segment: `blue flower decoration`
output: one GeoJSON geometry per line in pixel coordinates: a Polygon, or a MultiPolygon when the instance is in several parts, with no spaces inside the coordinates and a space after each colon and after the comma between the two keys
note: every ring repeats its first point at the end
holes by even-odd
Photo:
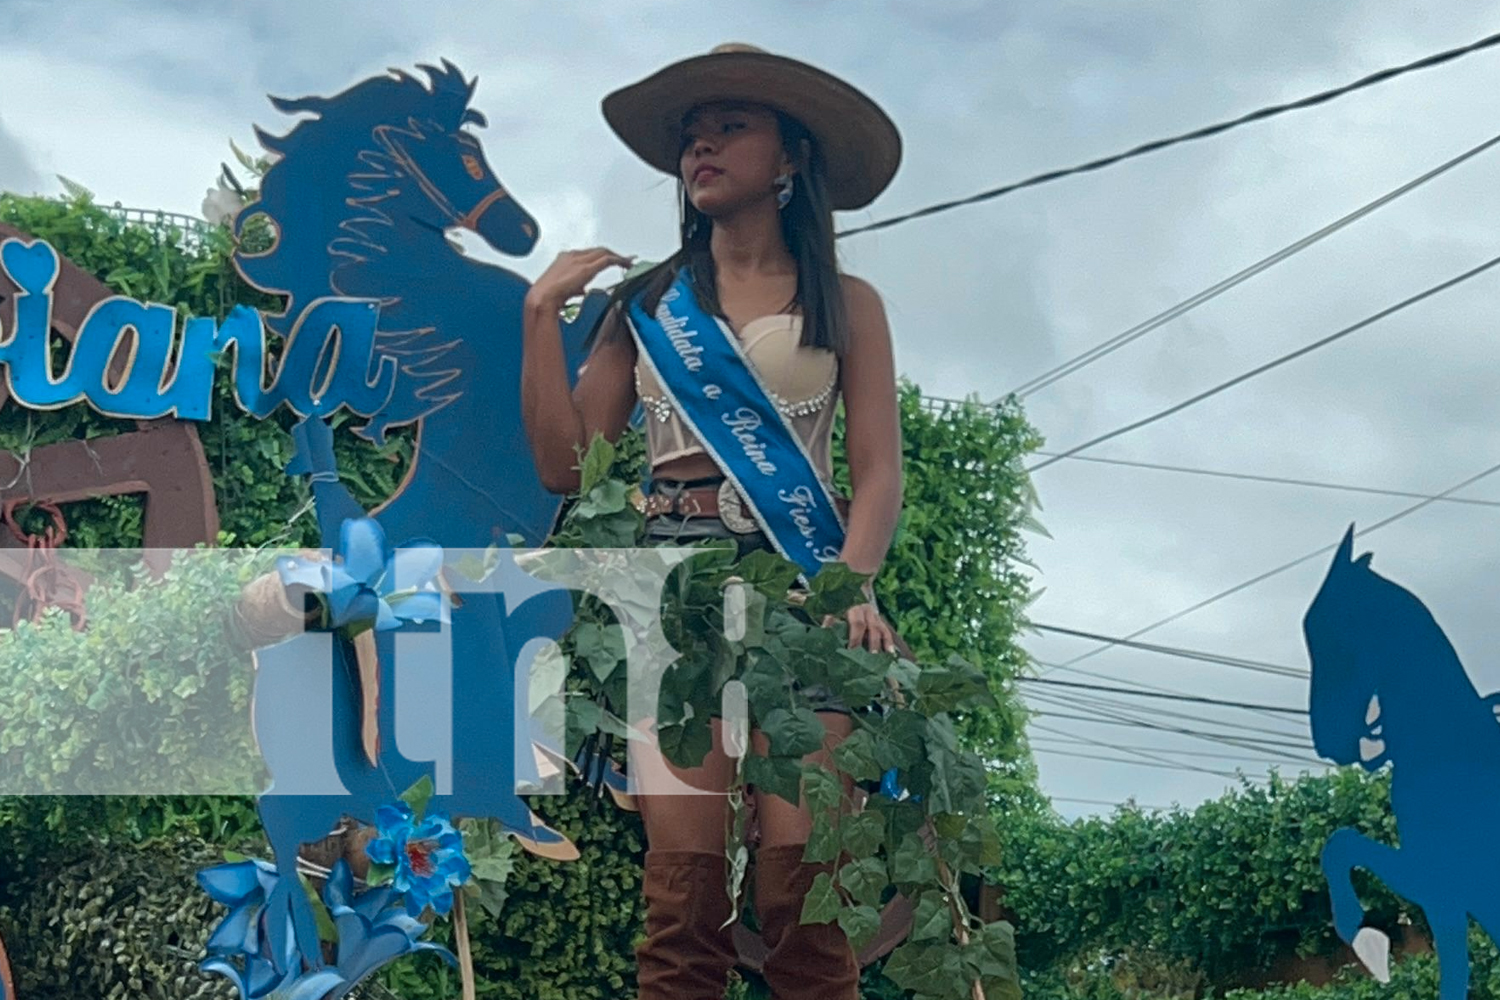
{"type": "MultiPolygon", "coordinates": [[[[892,800],[899,801],[907,797],[909,793],[899,781],[899,773],[897,768],[889,768],[881,778],[880,789],[881,793],[892,800]]],[[[910,799],[914,802],[921,802],[923,798],[919,795],[912,795],[910,799]]]]}
{"type": "Polygon", "coordinates": [[[374,864],[395,866],[393,887],[403,898],[407,914],[415,918],[429,905],[439,915],[447,915],[453,904],[453,887],[462,885],[471,877],[470,865],[463,852],[462,834],[441,814],[429,814],[419,821],[415,820],[413,810],[404,801],[380,807],[376,812],[377,836],[366,847],[367,854],[374,864]]]}
{"type": "Polygon", "coordinates": [[[354,894],[352,876],[346,863],[340,858],[326,881],[322,895],[337,930],[336,963],[323,967],[320,955],[305,972],[294,954],[286,956],[287,974],[277,974],[260,928],[264,899],[279,877],[274,867],[262,861],[246,861],[200,871],[199,880],[212,897],[232,910],[210,938],[209,957],[200,966],[204,971],[221,973],[231,980],[245,1000],[338,1000],[363,979],[397,957],[421,951],[433,951],[455,966],[454,956],[439,944],[417,940],[428,928],[397,905],[397,890],[390,885],[354,894]]]}
{"type": "Polygon", "coordinates": [[[210,956],[257,954],[261,951],[260,913],[279,876],[274,866],[262,860],[247,860],[220,865],[199,871],[196,876],[200,884],[214,901],[229,907],[229,913],[207,941],[206,950],[210,956]]]}
{"type": "Polygon", "coordinates": [[[347,518],[342,525],[333,563],[288,556],[277,560],[277,570],[284,586],[300,586],[327,596],[331,629],[352,626],[357,630],[368,626],[383,631],[399,628],[404,622],[448,621],[449,605],[435,581],[443,565],[443,551],[437,544],[424,540],[411,540],[394,553],[388,545],[382,528],[373,518],[347,518]]]}

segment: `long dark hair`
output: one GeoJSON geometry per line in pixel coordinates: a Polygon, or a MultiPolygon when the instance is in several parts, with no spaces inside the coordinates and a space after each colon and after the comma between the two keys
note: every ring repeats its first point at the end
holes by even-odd
{"type": "MultiPolygon", "coordinates": [[[[791,200],[780,213],[782,233],[797,267],[797,288],[792,305],[800,306],[803,318],[801,346],[830,349],[842,359],[848,340],[846,309],[840,281],[831,208],[821,151],[815,139],[799,121],[776,111],[784,146],[796,169],[791,200]]],[[[710,313],[725,319],[717,291],[716,270],[710,247],[712,221],[692,205],[683,183],[678,179],[681,245],[677,251],[659,264],[621,283],[612,291],[610,304],[587,340],[590,348],[610,315],[621,316],[609,331],[610,338],[626,336],[622,313],[639,296],[646,312],[653,312],[679,272],[685,270],[700,305],[710,313]]]]}

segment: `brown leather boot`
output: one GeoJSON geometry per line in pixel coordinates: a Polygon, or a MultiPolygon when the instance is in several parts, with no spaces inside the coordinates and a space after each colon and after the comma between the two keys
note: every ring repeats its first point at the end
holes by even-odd
{"type": "Polygon", "coordinates": [[[771,988],[773,1000],[858,1000],[859,968],[852,948],[837,922],[804,925],[799,922],[805,897],[818,872],[833,872],[832,864],[805,864],[801,860],[805,845],[761,847],[756,853],[754,882],[757,916],[768,951],[761,974],[771,988]]]}
{"type": "Polygon", "coordinates": [[[721,1000],[727,986],[727,976],[736,959],[730,927],[721,928],[732,911],[726,888],[727,863],[723,853],[671,850],[647,850],[643,872],[643,892],[646,902],[646,938],[636,947],[638,1000],[721,1000]]]}

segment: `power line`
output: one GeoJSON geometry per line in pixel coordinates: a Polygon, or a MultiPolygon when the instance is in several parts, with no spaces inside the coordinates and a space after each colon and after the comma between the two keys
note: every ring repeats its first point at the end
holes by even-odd
{"type": "Polygon", "coordinates": [[[1308,758],[1286,752],[1292,750],[1308,751],[1312,748],[1303,742],[1192,729],[1153,721],[1089,706],[1032,696],[1046,705],[1080,709],[1093,715],[1080,715],[1046,709],[1032,712],[1032,716],[1057,718],[1094,724],[1153,730],[1221,744],[1302,763],[1310,762],[1308,758]]]}
{"type": "Polygon", "coordinates": [[[1199,724],[1208,723],[1225,728],[1258,735],[1291,738],[1294,742],[1289,745],[1304,749],[1311,749],[1311,745],[1303,734],[1217,718],[1206,718],[1200,714],[1184,713],[1157,706],[1127,703],[1097,695],[1077,694],[1065,697],[1059,694],[1039,692],[1030,692],[1027,698],[1074,709],[1080,709],[1101,713],[1110,718],[1138,720],[1144,718],[1183,720],[1183,724],[1199,724]]]}
{"type": "MultiPolygon", "coordinates": [[[[1131,633],[1118,640],[1107,640],[1094,649],[1066,661],[1058,666],[1069,667],[1124,641],[1133,640],[1144,634],[1257,584],[1336,549],[1338,542],[1318,548],[1304,555],[1264,572],[1131,633]]],[[[1496,464],[1440,492],[1354,533],[1356,539],[1404,518],[1500,470],[1500,464],[1496,464]]]]}
{"type": "MultiPolygon", "coordinates": [[[[1123,751],[1139,758],[1144,763],[1154,763],[1159,766],[1170,766],[1175,769],[1179,767],[1185,770],[1194,771],[1211,774],[1220,777],[1234,777],[1232,773],[1203,767],[1172,760],[1147,751],[1131,749],[1123,751]]],[[[1099,741],[1092,740],[1079,736],[1084,742],[1091,743],[1097,746],[1109,746],[1099,741]]],[[[1111,746],[1110,749],[1123,749],[1111,746]]]]}
{"type": "Polygon", "coordinates": [[[1266,106],[1239,116],[1187,132],[1147,142],[1125,151],[1069,167],[1052,170],[960,199],[938,203],[907,213],[842,231],[837,234],[840,238],[892,227],[902,223],[964,206],[998,198],[1018,190],[1037,186],[1072,175],[1094,171],[1179,144],[1211,137],[1237,127],[1324,103],[1352,92],[1369,87],[1407,73],[1432,67],[1499,44],[1500,34],[1494,34],[1460,47],[1433,54],[1408,63],[1383,69],[1336,88],[1322,91],[1294,101],[1266,106]]]}
{"type": "MultiPolygon", "coordinates": [[[[1114,758],[1118,763],[1136,763],[1146,766],[1166,767],[1176,770],[1185,770],[1212,774],[1219,777],[1234,777],[1235,773],[1205,768],[1161,756],[1145,750],[1129,748],[1079,736],[1081,742],[1103,748],[1121,751],[1143,759],[1139,761],[1126,761],[1114,758]]],[[[1060,751],[1050,751],[1056,753],[1060,751]]]]}
{"type": "MultiPolygon", "coordinates": [[[[1129,678],[1057,664],[1053,664],[1043,671],[1060,670],[1068,673],[1121,684],[1127,684],[1139,689],[1170,693],[1185,693],[1178,689],[1149,684],[1129,678]]],[[[1304,728],[1308,722],[1304,719],[1292,719],[1276,714],[1254,710],[1246,710],[1253,714],[1258,715],[1277,723],[1293,723],[1300,722],[1304,728]]],[[[1291,736],[1300,736],[1301,732],[1272,728],[1262,728],[1255,731],[1291,736]]]]}
{"type": "MultiPolygon", "coordinates": [[[[1454,497],[1433,498],[1417,492],[1332,483],[1296,478],[1233,472],[1085,455],[1066,456],[1075,461],[1195,475],[1233,480],[1296,486],[1380,496],[1417,499],[1436,499],[1446,503],[1500,508],[1500,501],[1454,497]]],[[[1061,454],[1039,450],[1036,454],[1047,457],[1061,454]]]]}
{"type": "Polygon", "coordinates": [[[1143,728],[1166,732],[1206,741],[1219,743],[1273,756],[1280,761],[1302,764],[1320,764],[1321,762],[1309,758],[1250,744],[1256,742],[1270,743],[1267,741],[1244,741],[1236,742],[1235,738],[1197,732],[1135,721],[1087,717],[1052,711],[1033,712],[1034,716],[1084,722],[1091,724],[1131,728],[1143,728]]]}
{"type": "Polygon", "coordinates": [[[1500,134],[1489,139],[1325,226],[1148,319],[1106,340],[1087,351],[1037,376],[1013,390],[1012,394],[1026,398],[1228,291],[1377,210],[1500,142],[1500,134]]]}
{"type": "MultiPolygon", "coordinates": [[[[1029,627],[1042,631],[1099,641],[1109,642],[1114,645],[1257,672],[1298,679],[1305,679],[1309,676],[1306,670],[1268,662],[1211,653],[1183,648],[1136,641],[1104,635],[1092,632],[1032,622],[1029,627]]],[[[1053,669],[1058,665],[1048,665],[1053,669]]]]}
{"type": "Polygon", "coordinates": [[[1066,681],[1047,678],[1022,676],[1017,678],[1018,682],[1048,685],[1140,697],[1161,699],[1231,708],[1305,716],[1308,710],[1295,708],[1242,702],[1176,693],[1162,693],[1125,688],[1066,681]]]}
{"type": "Polygon", "coordinates": [[[1027,468],[1027,473],[1032,473],[1101,443],[1113,439],[1182,411],[1217,394],[1330,344],[1450,288],[1454,287],[1500,264],[1500,255],[1454,277],[1432,286],[1336,332],[1265,363],[1161,411],[1094,438],[1027,468]]]}
{"type": "Polygon", "coordinates": [[[1148,760],[1132,760],[1104,755],[1045,748],[1036,748],[1037,752],[1062,757],[1099,761],[1134,767],[1142,767],[1190,773],[1207,773],[1215,776],[1229,778],[1238,777],[1239,773],[1194,767],[1168,762],[1159,762],[1148,760]]]}
{"type": "MultiPolygon", "coordinates": [[[[1308,676],[1307,671],[1272,663],[1182,648],[1121,639],[1086,631],[1038,623],[1029,623],[1038,630],[1099,641],[1104,641],[1134,649],[1305,681],[1308,676]]],[[[1181,690],[1066,665],[1034,661],[1044,668],[1043,673],[1058,670],[1119,684],[1126,684],[1141,690],[1136,691],[1092,685],[1078,685],[1083,689],[1112,690],[1122,694],[1149,696],[1145,692],[1158,692],[1157,696],[1173,700],[1197,700],[1195,696],[1181,690]]],[[[1288,721],[1282,713],[1286,711],[1275,706],[1255,706],[1232,702],[1231,706],[1281,722],[1288,721]]],[[[1282,730],[1259,728],[1253,731],[1295,736],[1282,730]]],[[[1018,680],[1041,681],[1041,677],[1022,677],[1018,680]]]]}
{"type": "Polygon", "coordinates": [[[1033,723],[1030,728],[1053,735],[1028,739],[1030,746],[1073,745],[1099,746],[1123,751],[1133,749],[1146,750],[1169,755],[1185,755],[1198,759],[1215,760],[1262,765],[1276,764],[1280,762],[1272,759],[1234,754],[1214,753],[1196,749],[1175,748],[1150,745],[1109,743],[1081,738],[1067,731],[1033,723]]]}

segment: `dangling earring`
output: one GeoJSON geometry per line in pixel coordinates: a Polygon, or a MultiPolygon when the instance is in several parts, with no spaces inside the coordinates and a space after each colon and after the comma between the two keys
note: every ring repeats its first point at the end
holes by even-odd
{"type": "Polygon", "coordinates": [[[779,210],[786,208],[793,196],[793,178],[791,174],[784,172],[775,178],[774,183],[777,188],[777,201],[779,210]]]}
{"type": "Polygon", "coordinates": [[[689,221],[685,233],[687,239],[692,239],[697,231],[699,218],[695,213],[689,221]]]}

